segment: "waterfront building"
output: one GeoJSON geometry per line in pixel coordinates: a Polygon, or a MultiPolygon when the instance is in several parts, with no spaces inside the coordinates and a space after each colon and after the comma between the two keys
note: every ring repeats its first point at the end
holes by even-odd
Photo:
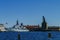
{"type": "Polygon", "coordinates": [[[32,26],[30,25],[27,26],[25,27],[31,31],[60,31],[60,27],[58,26],[47,26],[47,23],[44,16],[43,15],[42,19],[43,17],[42,24],[41,26],[35,25],[32,26]]]}
{"type": "Polygon", "coordinates": [[[0,24],[0,31],[7,31],[5,28],[4,24],[0,24]]]}

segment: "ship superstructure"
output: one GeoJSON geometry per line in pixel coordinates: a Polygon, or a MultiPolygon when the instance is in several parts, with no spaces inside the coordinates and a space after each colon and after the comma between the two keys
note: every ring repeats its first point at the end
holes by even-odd
{"type": "Polygon", "coordinates": [[[16,22],[16,25],[12,26],[14,27],[9,28],[9,31],[19,31],[17,32],[21,31],[19,32],[26,31],[30,31],[25,27],[24,26],[22,22],[19,26],[18,19],[16,22]]]}

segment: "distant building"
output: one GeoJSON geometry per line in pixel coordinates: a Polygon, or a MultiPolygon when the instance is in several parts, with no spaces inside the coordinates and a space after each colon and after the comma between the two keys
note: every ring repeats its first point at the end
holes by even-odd
{"type": "Polygon", "coordinates": [[[58,26],[48,26],[48,30],[50,31],[60,31],[59,28],[60,30],[60,27],[58,26]]]}
{"type": "Polygon", "coordinates": [[[0,24],[0,31],[6,31],[4,24],[0,24]]]}
{"type": "Polygon", "coordinates": [[[38,25],[29,25],[25,26],[29,31],[38,31],[42,28],[38,25]]]}

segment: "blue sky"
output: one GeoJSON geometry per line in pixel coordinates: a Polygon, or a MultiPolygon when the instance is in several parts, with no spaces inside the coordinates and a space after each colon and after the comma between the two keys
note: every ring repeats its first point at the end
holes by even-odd
{"type": "Polygon", "coordinates": [[[54,25],[59,26],[60,24],[60,0],[0,0],[0,23],[6,24],[5,23],[7,22],[9,27],[14,26],[12,25],[16,24],[16,20],[18,19],[20,24],[22,21],[24,24],[25,25],[29,24],[30,25],[36,25],[40,24],[41,25],[42,20],[42,16],[45,16],[46,20],[49,26],[50,25],[54,25]]]}

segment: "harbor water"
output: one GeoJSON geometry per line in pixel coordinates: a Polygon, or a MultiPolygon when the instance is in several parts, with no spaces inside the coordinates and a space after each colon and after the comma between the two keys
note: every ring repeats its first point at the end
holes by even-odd
{"type": "Polygon", "coordinates": [[[50,32],[47,31],[43,32],[45,31],[41,31],[37,32],[0,32],[0,40],[60,40],[60,31],[48,31],[50,32]],[[18,33],[20,35],[20,39],[18,39],[18,33]],[[49,33],[52,34],[50,36],[52,37],[48,37],[49,33]]]}

